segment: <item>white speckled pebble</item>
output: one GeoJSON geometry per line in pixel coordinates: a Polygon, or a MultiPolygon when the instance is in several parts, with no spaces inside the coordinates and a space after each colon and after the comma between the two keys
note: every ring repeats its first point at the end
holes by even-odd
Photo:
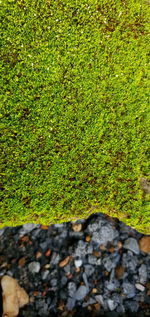
{"type": "Polygon", "coordinates": [[[145,290],[145,287],[139,283],[136,283],[135,286],[138,290],[143,291],[145,290]]]}
{"type": "Polygon", "coordinates": [[[82,265],[82,261],[83,260],[79,259],[74,261],[76,268],[80,267],[82,265]]]}

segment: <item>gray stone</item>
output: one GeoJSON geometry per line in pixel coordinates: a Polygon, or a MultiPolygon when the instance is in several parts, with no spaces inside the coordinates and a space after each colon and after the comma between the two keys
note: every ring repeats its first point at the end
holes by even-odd
{"type": "Polygon", "coordinates": [[[60,260],[60,255],[58,253],[54,252],[53,251],[51,258],[50,264],[55,265],[57,265],[60,260]]]}
{"type": "MultiPolygon", "coordinates": [[[[115,302],[120,305],[123,304],[123,297],[122,296],[120,296],[120,294],[114,293],[111,295],[111,298],[115,302]]],[[[120,283],[119,283],[120,284],[120,283]]],[[[120,286],[120,285],[119,286],[120,286]]]]}
{"type": "Polygon", "coordinates": [[[56,268],[52,270],[50,274],[51,276],[51,278],[58,278],[58,270],[56,268]]]}
{"type": "Polygon", "coordinates": [[[42,308],[38,311],[38,315],[45,317],[49,316],[48,315],[48,304],[45,303],[44,307],[42,308]],[[47,306],[46,307],[46,305],[47,305],[47,306]]]}
{"type": "Polygon", "coordinates": [[[13,277],[13,273],[12,272],[8,270],[6,273],[6,275],[8,275],[12,277],[13,277]]]}
{"type": "Polygon", "coordinates": [[[74,297],[74,295],[76,291],[76,284],[73,282],[69,282],[68,285],[68,293],[70,297],[74,297]]]}
{"type": "Polygon", "coordinates": [[[59,234],[60,233],[57,233],[58,235],[54,237],[53,238],[53,246],[56,250],[56,252],[59,248],[59,250],[64,247],[65,247],[66,243],[65,244],[65,239],[60,239],[59,234]]]}
{"type": "Polygon", "coordinates": [[[138,255],[140,253],[139,246],[136,239],[132,238],[127,238],[129,239],[126,239],[123,246],[124,248],[129,250],[138,255]]]}
{"type": "Polygon", "coordinates": [[[30,232],[36,228],[39,228],[41,226],[39,224],[27,223],[28,224],[24,224],[20,230],[19,235],[20,237],[30,232]]]}
{"type": "Polygon", "coordinates": [[[119,253],[118,255],[118,252],[115,252],[110,255],[111,260],[114,264],[116,266],[119,262],[121,257],[119,253]]]}
{"type": "Polygon", "coordinates": [[[61,279],[61,283],[63,286],[66,285],[66,284],[68,280],[66,276],[63,276],[61,279]]]}
{"type": "Polygon", "coordinates": [[[71,266],[72,265],[68,264],[64,266],[63,269],[66,273],[70,272],[71,268],[71,266]]]}
{"type": "Polygon", "coordinates": [[[67,237],[68,233],[67,229],[63,229],[63,233],[62,231],[59,235],[61,239],[65,239],[67,237]]]}
{"type": "Polygon", "coordinates": [[[105,286],[109,291],[113,291],[120,286],[120,283],[116,280],[113,282],[105,281],[104,286],[105,284],[105,286]]]}
{"type": "Polygon", "coordinates": [[[139,274],[139,281],[141,284],[145,284],[147,280],[148,276],[147,275],[147,268],[145,264],[142,264],[138,270],[139,274]]]}
{"type": "Polygon", "coordinates": [[[61,228],[65,227],[65,224],[63,223],[56,223],[58,224],[54,224],[55,228],[61,228]]]}
{"type": "Polygon", "coordinates": [[[46,270],[42,272],[41,276],[42,280],[48,279],[47,278],[50,272],[47,270],[46,270]]]}
{"type": "Polygon", "coordinates": [[[57,286],[57,280],[58,279],[54,278],[50,280],[50,283],[52,287],[53,287],[57,286]]]}
{"type": "Polygon", "coordinates": [[[89,286],[86,274],[84,271],[83,275],[83,279],[86,286],[88,293],[89,291],[89,286]]]}
{"type": "Polygon", "coordinates": [[[97,221],[99,225],[99,229],[103,228],[101,227],[106,225],[109,224],[111,225],[112,224],[108,222],[110,221],[106,220],[105,216],[107,216],[102,214],[101,215],[99,219],[97,219],[97,221]],[[104,216],[104,217],[103,218],[103,216],[104,216]]]}
{"type": "Polygon", "coordinates": [[[1,269],[0,272],[0,277],[6,274],[6,269],[1,269]]]}
{"type": "Polygon", "coordinates": [[[86,242],[82,240],[79,240],[75,249],[75,256],[78,256],[82,258],[83,257],[87,254],[91,254],[93,251],[93,246],[86,242]]]}
{"type": "Polygon", "coordinates": [[[33,230],[34,229],[39,227],[41,225],[31,223],[27,223],[23,225],[23,229],[27,231],[28,232],[33,230]]]}
{"type": "Polygon", "coordinates": [[[65,300],[66,301],[67,294],[66,289],[67,288],[62,287],[64,288],[61,288],[59,293],[59,297],[61,300],[65,300]]]}
{"type": "Polygon", "coordinates": [[[75,254],[81,257],[84,256],[85,256],[86,252],[86,243],[84,241],[80,240],[81,241],[78,241],[77,247],[75,249],[75,254]]]}
{"type": "Polygon", "coordinates": [[[113,301],[114,300],[109,299],[107,300],[108,308],[112,311],[116,308],[118,304],[113,301]]]}
{"type": "Polygon", "coordinates": [[[133,298],[134,297],[136,293],[135,294],[135,289],[134,285],[130,283],[124,282],[122,286],[123,288],[123,292],[126,296],[128,298],[133,298]]]}
{"type": "Polygon", "coordinates": [[[37,238],[41,231],[41,228],[36,228],[38,229],[34,229],[32,233],[32,239],[36,240],[35,239],[37,238]]]}
{"type": "Polygon", "coordinates": [[[93,265],[97,265],[97,259],[94,255],[90,254],[88,256],[88,263],[93,265]]]}
{"type": "Polygon", "coordinates": [[[128,272],[133,273],[134,273],[137,268],[138,262],[138,260],[136,256],[133,256],[133,253],[132,256],[128,254],[129,251],[127,253],[127,254],[123,254],[122,259],[122,266],[126,268],[128,272]]]}
{"type": "Polygon", "coordinates": [[[77,300],[73,297],[72,299],[72,297],[68,297],[67,303],[66,306],[67,311],[68,310],[72,310],[74,308],[76,301],[77,300]]]}
{"type": "Polygon", "coordinates": [[[116,309],[116,311],[120,314],[124,314],[125,312],[125,308],[123,304],[122,304],[118,305],[118,307],[116,309]]]}
{"type": "Polygon", "coordinates": [[[138,311],[139,305],[137,301],[132,301],[134,300],[130,301],[128,301],[128,300],[124,302],[124,306],[128,309],[129,309],[129,311],[133,312],[133,313],[138,311]]]}
{"type": "Polygon", "coordinates": [[[44,300],[40,300],[36,302],[36,310],[37,310],[39,315],[42,316],[48,316],[48,305],[44,300]]]}
{"type": "Polygon", "coordinates": [[[91,240],[96,242],[100,245],[106,245],[107,243],[112,241],[119,235],[117,230],[113,228],[110,224],[108,224],[104,226],[97,232],[93,232],[93,236],[92,234],[91,240]]]}
{"type": "Polygon", "coordinates": [[[87,244],[86,247],[86,254],[92,254],[93,250],[93,246],[91,244],[87,244]]]}
{"type": "Polygon", "coordinates": [[[34,261],[30,263],[29,262],[28,268],[31,273],[38,273],[40,270],[40,263],[35,261],[34,261]]]}
{"type": "Polygon", "coordinates": [[[45,239],[45,241],[40,243],[39,244],[40,247],[44,252],[47,248],[49,243],[49,238],[45,239]]]}
{"type": "Polygon", "coordinates": [[[96,222],[92,224],[90,224],[88,225],[87,230],[88,232],[93,234],[93,232],[99,230],[100,226],[99,228],[99,224],[100,223],[96,222]]]}
{"type": "Polygon", "coordinates": [[[102,262],[107,271],[109,272],[116,266],[116,262],[115,264],[110,257],[111,256],[109,256],[105,257],[102,261],[102,262]]]}
{"type": "Polygon", "coordinates": [[[131,227],[126,225],[124,222],[120,222],[120,226],[119,224],[120,230],[119,229],[120,233],[124,234],[122,233],[126,234],[124,235],[126,236],[130,235],[128,234],[131,233],[135,234],[135,229],[131,228],[131,227]]]}
{"type": "MultiPolygon", "coordinates": [[[[51,303],[49,307],[49,310],[52,310],[56,308],[57,302],[57,296],[55,296],[51,301],[51,303]]],[[[48,316],[49,316],[49,315],[48,314],[48,316]]],[[[42,316],[41,315],[41,317],[42,317],[42,316]]]]}
{"type": "Polygon", "coordinates": [[[86,274],[88,277],[92,275],[94,272],[94,267],[92,265],[88,264],[86,264],[85,266],[84,264],[84,269],[86,274]]]}
{"type": "Polygon", "coordinates": [[[40,310],[39,309],[44,307],[46,303],[45,304],[45,300],[41,299],[39,299],[39,300],[35,302],[36,310],[40,310]]]}
{"type": "Polygon", "coordinates": [[[75,295],[75,299],[77,300],[81,300],[87,295],[88,291],[86,286],[83,285],[79,286],[79,287],[76,292],[75,295]]]}
{"type": "Polygon", "coordinates": [[[95,295],[95,297],[96,301],[102,305],[103,306],[104,306],[104,302],[103,297],[102,295],[95,295]]]}
{"type": "Polygon", "coordinates": [[[49,307],[49,305],[50,305],[52,301],[50,297],[49,296],[46,300],[46,301],[49,307]]]}
{"type": "Polygon", "coordinates": [[[3,229],[0,229],[0,236],[2,236],[5,230],[5,228],[1,228],[3,229]]]}
{"type": "Polygon", "coordinates": [[[95,304],[96,302],[97,301],[92,298],[88,298],[90,299],[86,302],[82,304],[83,307],[87,307],[89,305],[95,304]]]}
{"type": "Polygon", "coordinates": [[[97,265],[101,265],[102,261],[101,258],[98,258],[97,261],[97,265]]]}
{"type": "Polygon", "coordinates": [[[75,238],[76,240],[80,240],[84,238],[84,232],[83,231],[79,232],[70,231],[69,234],[69,235],[68,239],[75,238]]]}
{"type": "Polygon", "coordinates": [[[115,270],[114,267],[111,271],[109,279],[110,283],[111,281],[114,282],[115,278],[115,270]]]}
{"type": "Polygon", "coordinates": [[[130,261],[129,261],[127,265],[128,269],[128,272],[135,273],[138,263],[137,259],[134,257],[132,257],[130,261]]]}

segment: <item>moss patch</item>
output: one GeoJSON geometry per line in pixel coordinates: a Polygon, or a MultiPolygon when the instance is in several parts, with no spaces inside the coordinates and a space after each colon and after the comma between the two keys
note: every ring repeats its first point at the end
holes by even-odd
{"type": "Polygon", "coordinates": [[[1,115],[2,147],[1,170],[2,181],[0,227],[9,226],[14,226],[28,222],[47,224],[68,221],[73,218],[84,218],[88,216],[94,206],[98,206],[95,210],[104,212],[117,217],[138,230],[145,233],[150,233],[150,200],[148,194],[144,195],[140,185],[140,177],[144,177],[150,182],[150,154],[149,150],[150,138],[149,75],[149,60],[150,40],[149,35],[150,7],[147,1],[135,0],[100,1],[48,0],[4,0],[1,10],[2,24],[2,48],[0,53],[2,110],[1,115]]]}

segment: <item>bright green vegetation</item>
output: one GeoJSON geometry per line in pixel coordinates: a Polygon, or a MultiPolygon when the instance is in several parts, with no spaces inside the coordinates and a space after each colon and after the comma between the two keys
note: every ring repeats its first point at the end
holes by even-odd
{"type": "Polygon", "coordinates": [[[2,180],[0,226],[14,226],[29,222],[45,224],[64,222],[76,218],[86,218],[90,213],[102,211],[112,216],[116,216],[127,224],[144,233],[150,233],[150,195],[143,195],[139,181],[141,176],[150,181],[150,153],[149,148],[150,144],[149,67],[150,37],[149,33],[150,19],[150,4],[145,0],[36,0],[2,0],[1,5],[2,29],[0,58],[1,74],[1,126],[2,138],[1,172],[2,180]],[[92,209],[94,205],[98,209],[92,209]]]}

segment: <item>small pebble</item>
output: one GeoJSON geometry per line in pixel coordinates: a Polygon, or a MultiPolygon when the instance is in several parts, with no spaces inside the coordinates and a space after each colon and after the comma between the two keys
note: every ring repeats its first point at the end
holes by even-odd
{"type": "Polygon", "coordinates": [[[28,267],[30,272],[33,273],[38,273],[40,270],[40,263],[38,262],[34,262],[36,261],[29,263],[28,267]]]}
{"type": "Polygon", "coordinates": [[[145,289],[145,287],[139,283],[136,283],[135,286],[137,289],[143,292],[145,289]]]}
{"type": "Polygon", "coordinates": [[[82,230],[82,225],[80,224],[72,224],[72,230],[76,232],[78,232],[82,230]]]}
{"type": "Polygon", "coordinates": [[[79,259],[74,261],[76,269],[77,268],[82,266],[82,261],[83,260],[79,259]]]}
{"type": "Polygon", "coordinates": [[[66,266],[70,260],[70,256],[67,256],[65,259],[59,262],[59,266],[62,267],[66,266]]]}

